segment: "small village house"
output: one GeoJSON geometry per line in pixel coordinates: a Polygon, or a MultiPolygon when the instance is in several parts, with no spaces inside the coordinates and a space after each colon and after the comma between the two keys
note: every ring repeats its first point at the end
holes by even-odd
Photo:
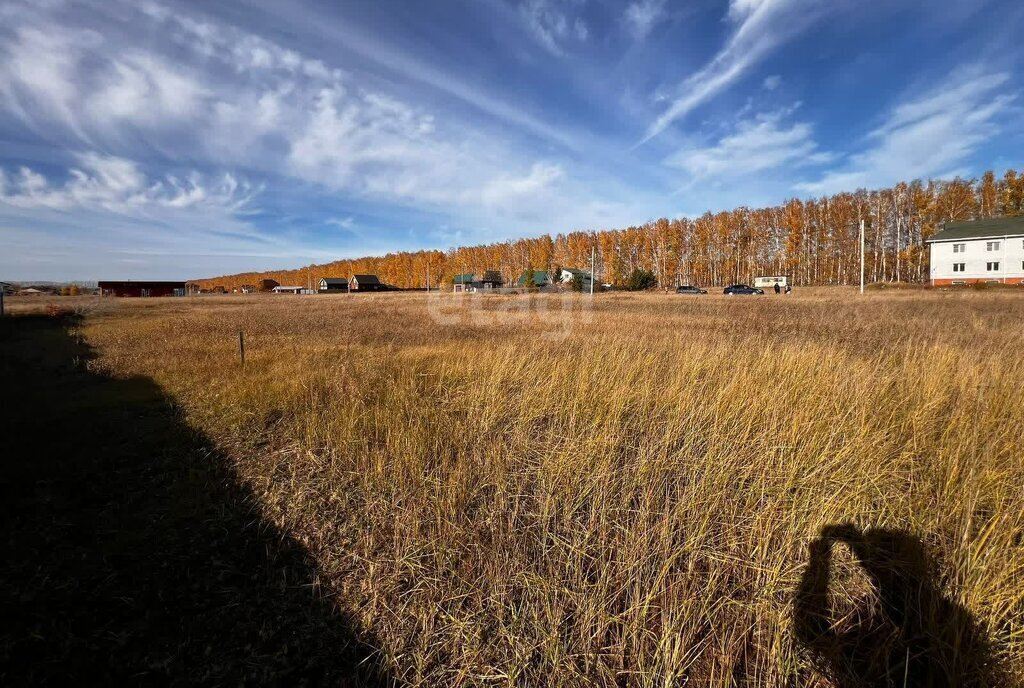
{"type": "Polygon", "coordinates": [[[387,289],[386,285],[380,282],[376,275],[368,274],[355,274],[349,282],[351,291],[355,292],[360,291],[366,292],[377,291],[383,291],[387,289]]]}
{"type": "Polygon", "coordinates": [[[499,271],[487,270],[478,280],[474,273],[467,273],[455,275],[453,279],[453,292],[473,292],[481,290],[488,290],[501,288],[503,285],[503,277],[499,271]]]}
{"type": "Polygon", "coordinates": [[[527,286],[528,276],[532,274],[533,280],[533,285],[536,287],[544,287],[552,284],[551,278],[548,272],[542,271],[525,270],[520,276],[517,281],[517,285],[521,287],[527,286]]]}
{"type": "Polygon", "coordinates": [[[186,282],[166,281],[100,281],[98,284],[99,294],[103,296],[126,297],[151,297],[184,296],[188,293],[186,282]]]}
{"type": "Polygon", "coordinates": [[[274,288],[280,286],[279,282],[273,279],[266,278],[259,281],[258,286],[259,291],[264,292],[270,292],[274,290],[274,288]]]}
{"type": "Polygon", "coordinates": [[[501,288],[504,284],[504,278],[501,272],[496,270],[486,270],[480,281],[485,285],[490,285],[490,288],[501,288]]]}
{"type": "Polygon", "coordinates": [[[308,290],[304,287],[300,286],[287,286],[277,285],[271,291],[276,294],[301,294],[308,290]]]}
{"type": "Polygon", "coordinates": [[[320,293],[336,293],[347,292],[349,284],[347,278],[320,278],[318,289],[320,293]]]}
{"type": "Polygon", "coordinates": [[[564,268],[560,270],[559,279],[560,283],[565,284],[572,284],[578,277],[582,282],[584,289],[589,289],[592,279],[591,272],[572,268],[564,268]]]}
{"type": "Polygon", "coordinates": [[[978,283],[1024,284],[1024,217],[1003,217],[945,224],[942,230],[927,240],[930,252],[930,278],[932,286],[964,285],[978,283]]]}

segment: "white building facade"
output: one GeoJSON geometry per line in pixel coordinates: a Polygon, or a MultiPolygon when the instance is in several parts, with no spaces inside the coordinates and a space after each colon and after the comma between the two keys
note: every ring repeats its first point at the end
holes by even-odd
{"type": "Polygon", "coordinates": [[[946,224],[942,230],[928,239],[930,250],[930,279],[933,286],[962,285],[987,282],[1011,284],[1024,284],[1024,217],[990,219],[946,224]]]}
{"type": "Polygon", "coordinates": [[[589,271],[580,270],[571,268],[562,268],[559,274],[559,281],[564,284],[572,283],[577,276],[581,278],[586,288],[589,288],[592,277],[589,271]]]}

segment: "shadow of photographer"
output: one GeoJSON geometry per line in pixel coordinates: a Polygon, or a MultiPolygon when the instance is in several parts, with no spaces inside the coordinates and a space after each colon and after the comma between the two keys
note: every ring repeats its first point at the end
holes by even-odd
{"type": "Polygon", "coordinates": [[[920,539],[906,532],[883,529],[861,530],[851,524],[827,525],[810,545],[810,558],[794,600],[794,628],[797,640],[809,650],[819,670],[841,688],[912,687],[922,688],[987,687],[1006,687],[1008,678],[999,671],[985,632],[966,609],[945,597],[934,583],[937,572],[920,539]],[[874,590],[874,601],[834,622],[829,599],[833,551],[837,542],[847,546],[874,590]]]}
{"type": "Polygon", "coordinates": [[[26,316],[0,318],[0,437],[4,437],[4,481],[0,481],[0,534],[5,550],[0,566],[0,683],[12,685],[65,684],[184,684],[385,686],[392,683],[378,661],[378,654],[354,621],[319,591],[319,567],[304,545],[262,516],[260,502],[211,440],[186,423],[175,404],[152,380],[144,377],[117,379],[88,370],[93,351],[75,335],[73,319],[26,316]]]}

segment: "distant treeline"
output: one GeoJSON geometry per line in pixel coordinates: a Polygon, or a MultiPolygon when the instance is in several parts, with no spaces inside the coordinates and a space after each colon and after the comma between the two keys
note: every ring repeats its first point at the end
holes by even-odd
{"type": "Polygon", "coordinates": [[[246,273],[196,280],[204,288],[222,285],[229,289],[271,278],[283,284],[305,284],[310,276],[314,284],[322,277],[343,277],[366,273],[377,274],[382,281],[400,288],[424,288],[429,275],[431,288],[450,283],[454,274],[500,270],[507,281],[516,278],[524,269],[550,270],[562,267],[589,268],[592,248],[596,248],[598,280],[620,284],[636,267],[654,272],[661,287],[679,283],[718,284],[749,281],[756,275],[787,274],[798,285],[854,284],[859,279],[858,221],[866,220],[866,279],[871,282],[925,282],[929,271],[925,241],[943,222],[999,216],[1024,214],[1024,174],[1010,169],[999,179],[990,171],[978,179],[900,183],[886,190],[848,192],[806,201],[795,199],[774,207],[754,209],[744,207],[690,219],[663,219],[624,229],[581,231],[455,249],[391,253],[384,256],[342,260],[290,270],[246,273]]]}

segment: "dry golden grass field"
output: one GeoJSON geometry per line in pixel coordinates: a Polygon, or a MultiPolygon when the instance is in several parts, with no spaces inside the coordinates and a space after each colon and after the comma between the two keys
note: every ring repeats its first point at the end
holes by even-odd
{"type": "MultiPolygon", "coordinates": [[[[92,595],[146,608],[144,625],[113,618],[98,632],[87,623],[58,628],[22,605],[18,618],[35,640],[6,635],[3,651],[35,658],[7,678],[60,678],[67,663],[113,678],[167,676],[173,680],[235,682],[239,660],[252,679],[421,686],[702,686],[1017,685],[1024,674],[1024,296],[1016,293],[883,292],[861,297],[849,289],[805,289],[788,296],[743,297],[654,295],[431,297],[421,294],[201,297],[141,300],[58,299],[81,312],[52,333],[46,317],[5,317],[6,379],[20,380],[19,407],[36,398],[32,416],[7,430],[76,458],[67,500],[96,482],[110,481],[93,512],[113,515],[83,535],[49,534],[54,547],[94,541],[111,550],[87,577],[47,559],[57,581],[93,582],[92,595]],[[191,437],[150,443],[154,414],[139,420],[132,405],[155,398],[175,420],[159,420],[161,436],[191,437]],[[163,562],[182,559],[154,542],[201,533],[174,546],[206,557],[164,574],[163,562]],[[190,630],[164,636],[158,653],[141,641],[160,618],[190,630]],[[94,466],[89,441],[104,455],[122,454],[112,469],[94,466]],[[138,571],[118,590],[118,556],[138,571]],[[344,624],[344,633],[310,632],[314,603],[323,629],[344,624]],[[161,586],[172,577],[181,594],[172,605],[161,586]],[[354,659],[343,667],[321,663],[342,654],[354,659]],[[239,362],[238,332],[245,334],[245,367],[239,362]],[[155,455],[162,468],[138,478],[155,455]],[[81,386],[106,390],[86,402],[81,386]],[[195,612],[202,628],[178,617],[195,612]]],[[[48,487],[45,505],[23,484],[21,533],[8,536],[27,559],[41,555],[28,539],[33,528],[56,528],[47,516],[60,478],[24,476],[48,487]]],[[[10,312],[37,310],[45,302],[11,299],[10,312]]],[[[33,586],[8,564],[3,577],[25,590],[33,586]]]]}

